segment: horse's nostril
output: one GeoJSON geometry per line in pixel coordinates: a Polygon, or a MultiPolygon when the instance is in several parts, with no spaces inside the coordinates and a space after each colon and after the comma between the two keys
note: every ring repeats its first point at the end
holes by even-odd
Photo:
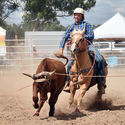
{"type": "Polygon", "coordinates": [[[75,48],[73,52],[74,54],[77,53],[78,50],[76,49],[75,48]]]}

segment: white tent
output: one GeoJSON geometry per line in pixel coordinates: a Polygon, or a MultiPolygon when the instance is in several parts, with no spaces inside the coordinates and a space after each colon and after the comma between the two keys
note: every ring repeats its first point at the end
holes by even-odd
{"type": "Polygon", "coordinates": [[[117,39],[115,40],[121,39],[125,39],[125,17],[124,17],[118,13],[115,15],[103,24],[95,29],[94,31],[95,37],[95,39],[105,39],[103,40],[110,39],[115,39],[113,40],[117,39]]]}
{"type": "Polygon", "coordinates": [[[5,45],[5,42],[6,30],[1,27],[0,28],[0,45],[5,45]]]}
{"type": "Polygon", "coordinates": [[[1,27],[0,28],[0,36],[4,36],[3,35],[5,36],[6,32],[6,30],[1,27]]]}
{"type": "Polygon", "coordinates": [[[5,41],[6,34],[6,30],[1,27],[0,28],[0,57],[3,56],[7,55],[6,54],[6,50],[5,41]]]}

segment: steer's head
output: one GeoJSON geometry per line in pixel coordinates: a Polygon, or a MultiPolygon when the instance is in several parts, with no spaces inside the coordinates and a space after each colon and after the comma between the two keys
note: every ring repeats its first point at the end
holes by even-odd
{"type": "Polygon", "coordinates": [[[24,73],[22,74],[32,78],[34,81],[34,82],[38,83],[42,82],[46,82],[49,81],[54,74],[56,70],[55,70],[51,72],[44,71],[37,74],[30,75],[30,74],[24,73]]]}

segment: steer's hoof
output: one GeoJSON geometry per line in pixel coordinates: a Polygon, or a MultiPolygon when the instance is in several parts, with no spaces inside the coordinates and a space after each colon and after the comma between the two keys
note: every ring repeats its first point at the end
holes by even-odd
{"type": "Polygon", "coordinates": [[[33,107],[36,109],[40,107],[39,106],[38,103],[34,104],[33,103],[33,107]]]}
{"type": "Polygon", "coordinates": [[[39,116],[39,112],[37,112],[32,116],[39,116]]]}

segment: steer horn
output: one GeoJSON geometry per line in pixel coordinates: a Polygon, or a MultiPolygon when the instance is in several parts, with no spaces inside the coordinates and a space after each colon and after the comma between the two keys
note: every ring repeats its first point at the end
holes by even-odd
{"type": "Polygon", "coordinates": [[[35,82],[45,82],[49,80],[52,76],[53,75],[55,75],[53,74],[57,71],[55,70],[51,72],[46,72],[46,71],[36,74],[32,75],[25,73],[22,74],[32,78],[34,81],[35,82]],[[44,78],[42,78],[43,75],[44,78]],[[40,79],[40,77],[41,77],[41,78],[40,79]]]}
{"type": "Polygon", "coordinates": [[[33,80],[33,76],[29,74],[25,73],[22,73],[22,74],[32,78],[33,80]]]}

